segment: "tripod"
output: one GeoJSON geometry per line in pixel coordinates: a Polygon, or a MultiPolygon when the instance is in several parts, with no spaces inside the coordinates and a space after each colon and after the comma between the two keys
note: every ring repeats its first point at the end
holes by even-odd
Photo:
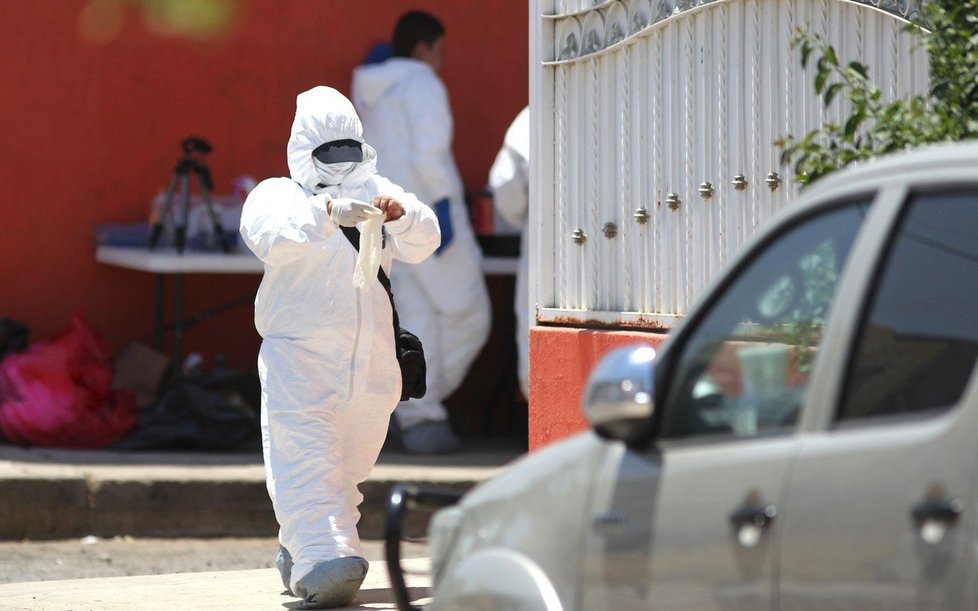
{"type": "Polygon", "coordinates": [[[215,234],[219,240],[223,252],[230,252],[230,246],[225,235],[218,216],[209,197],[209,192],[213,186],[209,169],[200,158],[212,150],[211,145],[200,138],[188,137],[181,144],[185,155],[176,164],[166,194],[162,210],[153,225],[149,243],[150,250],[156,247],[164,231],[164,224],[171,211],[174,196],[178,183],[181,195],[181,206],[179,212],[174,214],[174,242],[177,252],[182,254],[186,244],[186,234],[189,211],[189,188],[190,176],[192,172],[198,183],[215,234]]]}

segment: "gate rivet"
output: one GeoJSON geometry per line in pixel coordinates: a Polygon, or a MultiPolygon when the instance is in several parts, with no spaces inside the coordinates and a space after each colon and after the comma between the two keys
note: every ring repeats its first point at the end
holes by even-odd
{"type": "Polygon", "coordinates": [[[583,244],[586,241],[587,237],[582,229],[578,228],[573,231],[571,236],[574,242],[579,245],[583,244]]]}
{"type": "Polygon", "coordinates": [[[711,182],[704,182],[700,184],[698,191],[703,198],[708,200],[711,199],[714,194],[714,188],[711,182]]]}
{"type": "Polygon", "coordinates": [[[673,192],[667,195],[666,201],[670,209],[674,211],[678,209],[681,205],[681,201],[678,194],[673,192]]]}
{"type": "Polygon", "coordinates": [[[777,189],[782,183],[782,180],[777,172],[771,172],[766,176],[765,182],[769,188],[773,191],[777,189]]]}
{"type": "Polygon", "coordinates": [[[644,206],[637,209],[633,215],[633,217],[641,226],[647,223],[650,217],[650,216],[645,207],[644,206]]]}
{"type": "Polygon", "coordinates": [[[617,226],[611,222],[607,222],[603,227],[603,233],[605,237],[609,239],[613,239],[617,234],[617,226]]]}
{"type": "Polygon", "coordinates": [[[746,189],[748,185],[745,175],[741,174],[736,174],[731,183],[737,191],[742,191],[746,189]]]}

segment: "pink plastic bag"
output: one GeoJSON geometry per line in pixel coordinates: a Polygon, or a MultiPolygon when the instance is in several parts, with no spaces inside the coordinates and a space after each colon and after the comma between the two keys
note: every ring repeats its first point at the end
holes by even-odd
{"type": "Polygon", "coordinates": [[[137,416],[135,397],[131,391],[111,389],[113,372],[110,353],[83,316],[76,313],[67,330],[53,339],[32,344],[26,351],[9,355],[0,362],[0,432],[8,441],[18,444],[68,448],[97,448],[111,445],[126,436],[135,424],[137,416]]]}

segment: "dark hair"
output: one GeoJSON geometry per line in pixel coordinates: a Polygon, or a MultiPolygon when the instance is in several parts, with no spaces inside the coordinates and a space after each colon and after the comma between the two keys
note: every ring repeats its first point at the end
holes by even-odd
{"type": "Polygon", "coordinates": [[[401,16],[396,25],[392,37],[393,55],[400,57],[410,57],[416,45],[420,42],[430,45],[446,34],[443,24],[435,17],[422,11],[410,11],[401,16]]]}

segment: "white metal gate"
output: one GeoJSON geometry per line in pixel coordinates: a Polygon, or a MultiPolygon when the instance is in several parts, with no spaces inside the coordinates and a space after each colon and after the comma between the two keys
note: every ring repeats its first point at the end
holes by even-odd
{"type": "Polygon", "coordinates": [[[539,322],[668,328],[756,228],[798,193],[779,164],[780,151],[772,142],[785,135],[801,136],[819,125],[842,119],[841,100],[825,110],[790,43],[798,26],[819,34],[837,48],[841,61],[861,60],[889,99],[926,91],[928,83],[926,51],[917,48],[903,26],[919,17],[920,0],[598,0],[531,0],[531,121],[534,132],[531,226],[531,303],[539,304],[535,317],[539,322]]]}

